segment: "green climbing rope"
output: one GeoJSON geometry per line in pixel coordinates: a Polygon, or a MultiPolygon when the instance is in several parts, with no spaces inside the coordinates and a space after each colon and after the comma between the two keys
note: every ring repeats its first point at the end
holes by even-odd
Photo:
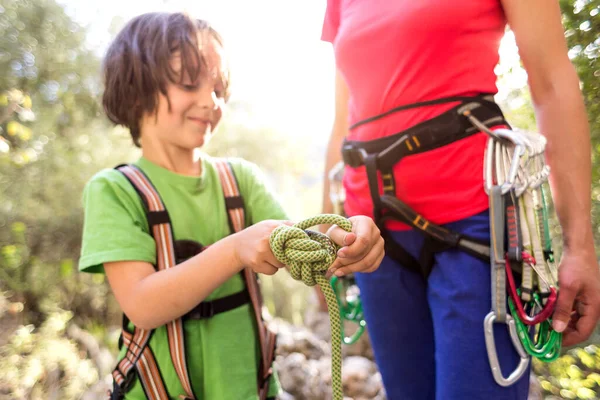
{"type": "Polygon", "coordinates": [[[292,226],[280,226],[273,231],[270,237],[270,246],[275,256],[279,261],[288,266],[292,277],[303,282],[309,286],[319,285],[325,297],[328,308],[331,328],[332,342],[331,360],[333,400],[342,400],[343,396],[341,374],[342,357],[341,352],[341,325],[340,314],[337,299],[329,281],[325,278],[325,274],[336,258],[336,254],[339,248],[327,235],[306,229],[314,226],[323,224],[336,225],[351,233],[352,226],[351,222],[345,218],[338,215],[328,214],[323,214],[302,221],[292,226]]]}

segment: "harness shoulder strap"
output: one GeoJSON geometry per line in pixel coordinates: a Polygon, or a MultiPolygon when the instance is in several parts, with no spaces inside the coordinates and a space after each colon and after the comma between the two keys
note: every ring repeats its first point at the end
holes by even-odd
{"type": "MultiPolygon", "coordinates": [[[[249,292],[257,325],[261,354],[261,360],[259,361],[258,382],[259,399],[266,399],[268,394],[269,380],[272,374],[272,365],[275,354],[276,336],[273,332],[269,331],[266,326],[262,317],[262,297],[258,283],[257,277],[251,268],[244,268],[243,277],[249,292]]],[[[245,226],[245,212],[243,200],[234,171],[230,163],[223,159],[215,159],[215,165],[219,175],[224,195],[230,229],[232,233],[241,231],[245,226]]]]}
{"type": "MultiPolygon", "coordinates": [[[[146,212],[150,231],[155,239],[157,255],[155,269],[160,270],[168,269],[176,266],[174,239],[169,215],[159,194],[148,178],[140,169],[133,165],[122,165],[117,168],[130,182],[142,199],[146,212]]],[[[153,331],[146,331],[136,327],[132,335],[127,330],[127,318],[124,314],[123,342],[127,347],[127,354],[133,354],[134,357],[126,356],[118,365],[114,373],[115,381],[120,385],[121,377],[125,379],[134,366],[138,371],[140,379],[149,398],[159,400],[168,399],[166,390],[155,360],[148,345],[149,340],[153,331]],[[149,374],[144,370],[149,369],[149,374]]],[[[188,399],[195,399],[192,388],[185,355],[185,341],[182,318],[170,322],[166,325],[167,329],[170,353],[174,368],[188,399]]]]}

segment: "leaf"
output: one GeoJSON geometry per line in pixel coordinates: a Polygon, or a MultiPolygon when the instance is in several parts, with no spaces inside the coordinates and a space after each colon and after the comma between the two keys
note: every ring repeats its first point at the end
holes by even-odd
{"type": "Polygon", "coordinates": [[[74,271],[74,264],[72,259],[66,259],[61,261],[60,268],[60,273],[62,278],[66,278],[71,277],[74,271]]]}

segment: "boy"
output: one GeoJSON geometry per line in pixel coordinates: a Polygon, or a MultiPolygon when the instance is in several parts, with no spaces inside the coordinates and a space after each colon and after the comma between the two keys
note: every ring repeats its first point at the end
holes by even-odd
{"type": "MultiPolygon", "coordinates": [[[[129,128],[134,143],[142,149],[142,157],[132,165],[101,171],[90,180],[84,191],[85,218],[80,271],[104,272],[125,315],[120,360],[114,372],[113,399],[261,399],[274,397],[280,390],[276,375],[271,373],[273,338],[260,319],[260,303],[254,273],[273,274],[284,266],[275,259],[269,246],[269,237],[273,229],[285,222],[286,215],[264,183],[258,167],[241,159],[222,160],[203,155],[196,160],[193,151],[203,145],[220,120],[227,97],[229,72],[223,58],[223,43],[219,34],[205,22],[179,13],[152,13],[139,16],[126,25],[109,48],[104,65],[105,91],[103,97],[104,108],[111,121],[129,128]]],[[[333,226],[328,233],[342,248],[329,273],[340,275],[352,271],[373,271],[383,258],[383,242],[373,221],[366,217],[354,217],[352,234],[333,226]]]]}

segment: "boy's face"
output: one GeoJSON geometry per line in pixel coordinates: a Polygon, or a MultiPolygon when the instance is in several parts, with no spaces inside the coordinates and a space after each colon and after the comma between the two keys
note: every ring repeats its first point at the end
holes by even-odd
{"type": "MultiPolygon", "coordinates": [[[[222,78],[223,70],[222,49],[216,40],[199,40],[203,44],[201,50],[206,64],[202,69],[199,77],[189,77],[184,71],[181,84],[169,83],[167,87],[167,95],[170,102],[170,111],[167,97],[159,93],[159,100],[156,115],[147,114],[141,119],[141,138],[143,143],[145,137],[153,136],[152,141],[157,140],[163,146],[173,146],[180,149],[191,150],[203,146],[209,139],[212,132],[216,127],[221,118],[224,101],[224,89],[222,78]]],[[[171,64],[174,71],[181,71],[181,58],[178,52],[172,55],[171,64]]]]}

